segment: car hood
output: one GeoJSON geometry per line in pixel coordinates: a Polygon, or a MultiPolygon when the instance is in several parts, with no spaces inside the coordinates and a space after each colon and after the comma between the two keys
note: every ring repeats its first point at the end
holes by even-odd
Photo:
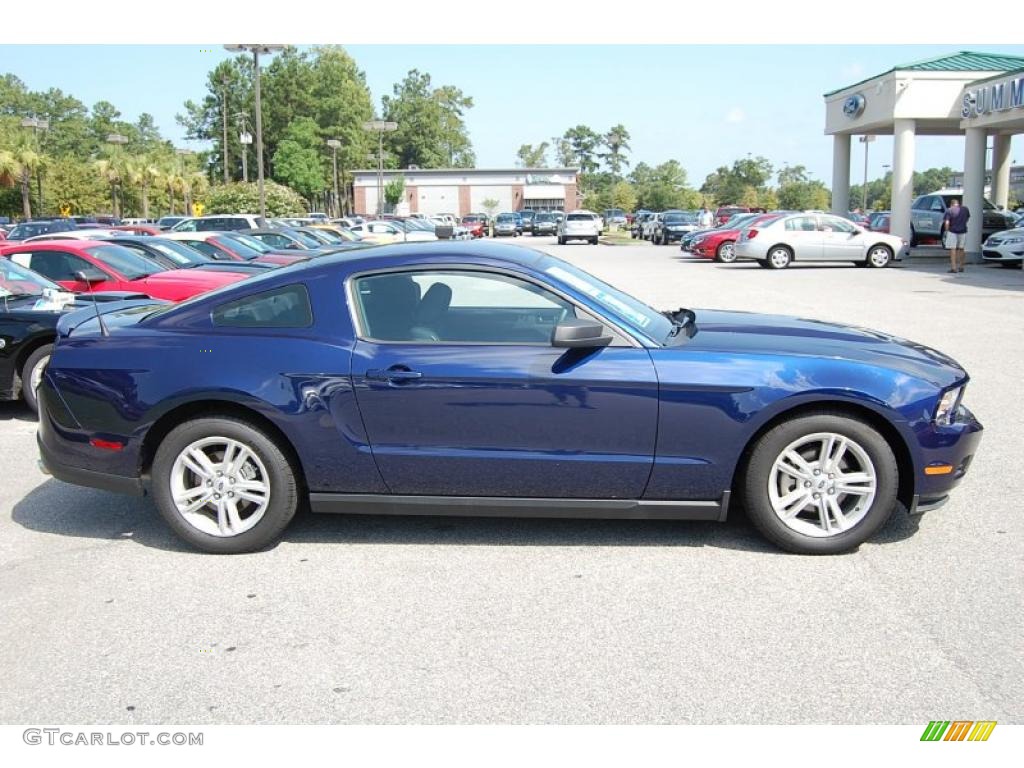
{"type": "Polygon", "coordinates": [[[939,387],[947,387],[966,378],[967,374],[957,362],[941,352],[920,344],[866,328],[802,318],[735,311],[702,309],[694,311],[696,332],[685,348],[744,354],[766,354],[817,357],[887,367],[929,382],[939,387]]]}
{"type": "Polygon", "coordinates": [[[1024,228],[1014,228],[1005,230],[991,234],[988,238],[996,238],[1019,237],[1024,236],[1024,228]]]}

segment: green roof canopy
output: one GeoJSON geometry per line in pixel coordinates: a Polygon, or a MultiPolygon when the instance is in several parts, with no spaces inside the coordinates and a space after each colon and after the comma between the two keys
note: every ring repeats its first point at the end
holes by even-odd
{"type": "Polygon", "coordinates": [[[957,52],[897,66],[880,74],[825,94],[826,97],[884,75],[897,71],[939,71],[960,72],[964,71],[991,72],[1000,72],[1014,70],[1024,67],[1024,56],[1017,56],[968,51],[957,52]]]}

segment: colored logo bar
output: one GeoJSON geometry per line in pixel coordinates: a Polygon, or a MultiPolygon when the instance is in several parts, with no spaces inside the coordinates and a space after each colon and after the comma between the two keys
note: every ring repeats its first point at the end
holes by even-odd
{"type": "Polygon", "coordinates": [[[926,727],[921,737],[920,741],[987,741],[998,721],[930,721],[926,727]]]}

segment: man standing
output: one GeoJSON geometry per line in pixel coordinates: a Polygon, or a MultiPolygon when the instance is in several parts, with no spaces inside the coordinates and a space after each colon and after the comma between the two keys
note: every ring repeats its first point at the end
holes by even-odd
{"type": "Polygon", "coordinates": [[[713,222],[713,217],[711,213],[705,205],[701,210],[698,221],[700,228],[705,229],[710,228],[713,222]]]}
{"type": "Polygon", "coordinates": [[[963,272],[965,263],[965,251],[967,228],[967,224],[970,217],[970,210],[965,206],[961,206],[959,199],[952,199],[945,214],[942,227],[944,245],[950,250],[951,266],[950,273],[963,272]]]}

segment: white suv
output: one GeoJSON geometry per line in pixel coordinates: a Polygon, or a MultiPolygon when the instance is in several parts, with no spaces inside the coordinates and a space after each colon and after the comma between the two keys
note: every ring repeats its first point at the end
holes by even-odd
{"type": "Polygon", "coordinates": [[[215,231],[233,231],[263,228],[267,227],[268,223],[258,215],[250,214],[213,214],[205,216],[184,218],[173,226],[171,231],[182,232],[215,231]]]}
{"type": "Polygon", "coordinates": [[[598,244],[599,237],[601,230],[601,223],[597,214],[583,209],[569,212],[559,224],[557,231],[557,241],[559,245],[563,245],[570,240],[585,240],[594,245],[598,244]]]}

